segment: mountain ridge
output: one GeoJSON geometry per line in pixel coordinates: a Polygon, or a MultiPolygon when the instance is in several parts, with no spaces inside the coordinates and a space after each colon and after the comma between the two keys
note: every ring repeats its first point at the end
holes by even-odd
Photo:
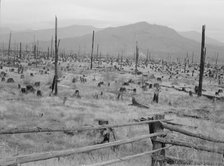
{"type": "MultiPolygon", "coordinates": [[[[198,42],[201,42],[201,33],[194,31],[184,31],[182,32],[178,32],[179,34],[186,38],[188,38],[198,42]]],[[[205,39],[207,44],[209,44],[219,46],[224,46],[224,43],[208,36],[206,34],[206,39],[205,39]]]]}
{"type": "MultiPolygon", "coordinates": [[[[46,41],[51,40],[52,36],[54,36],[54,29],[52,28],[48,28],[50,29],[31,30],[27,30],[23,31],[15,32],[12,31],[12,42],[19,42],[28,43],[33,42],[38,40],[42,41],[46,41]]],[[[84,35],[88,33],[91,33],[93,30],[96,31],[100,30],[100,28],[96,28],[92,26],[84,25],[70,25],[72,26],[62,27],[58,28],[58,37],[61,38],[75,37],[84,35]]],[[[0,35],[0,42],[7,42],[9,39],[9,33],[7,34],[5,33],[0,35]]]]}

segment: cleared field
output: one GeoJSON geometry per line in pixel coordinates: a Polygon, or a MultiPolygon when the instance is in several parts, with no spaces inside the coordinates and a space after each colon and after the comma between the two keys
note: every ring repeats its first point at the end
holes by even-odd
{"type": "MultiPolygon", "coordinates": [[[[148,74],[144,79],[141,75],[133,75],[131,72],[131,67],[125,67],[123,71],[118,71],[107,68],[102,68],[91,70],[85,70],[86,63],[81,67],[74,63],[72,72],[60,71],[59,93],[58,96],[49,96],[51,90],[49,88],[53,79],[53,71],[48,74],[40,74],[39,69],[27,69],[24,74],[25,78],[21,79],[19,74],[15,72],[8,72],[8,68],[4,67],[1,71],[7,71],[7,78],[11,77],[16,81],[13,83],[0,82],[0,125],[2,130],[16,128],[20,129],[41,128],[57,129],[88,126],[98,126],[97,119],[102,119],[109,120],[109,124],[117,124],[127,122],[132,122],[143,117],[149,117],[155,114],[165,114],[165,119],[174,119],[172,122],[185,125],[198,132],[218,138],[222,139],[224,135],[224,113],[224,105],[222,101],[214,101],[204,97],[190,96],[186,93],[172,88],[162,87],[158,104],[152,102],[154,89],[147,89],[145,90],[141,88],[142,81],[152,83],[158,82],[156,78],[164,75],[161,85],[187,86],[191,90],[197,83],[194,78],[178,79],[168,79],[168,76],[162,73],[155,72],[149,68],[139,69],[148,74]],[[36,81],[40,81],[40,87],[35,88],[42,91],[43,97],[37,97],[34,93],[22,94],[18,88],[18,83],[23,87],[29,84],[33,85],[36,81]],[[119,89],[126,82],[132,78],[133,82],[126,86],[127,91],[123,94],[123,100],[117,100],[119,89]],[[135,97],[138,102],[150,108],[147,109],[130,105],[132,97],[135,97]],[[81,83],[78,78],[84,74],[87,80],[87,83],[81,83]],[[79,90],[81,98],[72,97],[76,89],[79,90]],[[199,119],[184,116],[189,115],[199,117],[199,119]],[[99,87],[97,86],[99,82],[105,82],[99,87]],[[68,99],[63,104],[64,96],[68,99]],[[131,90],[136,88],[136,94],[131,90]],[[75,83],[72,82],[73,78],[77,80],[75,83]],[[31,72],[35,76],[30,76],[31,72]]],[[[71,135],[64,133],[46,133],[28,134],[0,135],[0,141],[1,147],[0,158],[25,154],[55,150],[60,150],[90,145],[94,145],[102,139],[99,132],[95,131],[87,131],[83,132],[76,132],[71,135]]],[[[67,157],[32,163],[24,164],[25,165],[85,165],[117,158],[122,156],[131,155],[153,149],[150,139],[139,142],[120,146],[116,149],[106,149],[94,151],[88,153],[67,157]]],[[[222,161],[222,156],[220,155],[197,151],[187,148],[175,148],[169,149],[168,154],[177,157],[189,159],[206,159],[222,161]]],[[[143,126],[118,128],[114,129],[117,140],[131,137],[148,133],[148,125],[143,126]]],[[[148,165],[150,162],[150,157],[146,156],[140,158],[113,165],[148,165]]],[[[208,145],[208,142],[197,139],[190,139],[186,136],[175,133],[171,133],[170,138],[208,145]]],[[[205,88],[215,91],[214,84],[210,85],[205,80],[205,88]]]]}

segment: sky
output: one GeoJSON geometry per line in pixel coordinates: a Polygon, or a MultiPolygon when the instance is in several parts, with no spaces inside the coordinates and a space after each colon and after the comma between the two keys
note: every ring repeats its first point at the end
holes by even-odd
{"type": "Polygon", "coordinates": [[[77,24],[92,25],[98,27],[118,26],[141,21],[145,21],[152,24],[164,25],[173,28],[178,31],[201,31],[201,27],[204,23],[206,26],[206,31],[207,35],[220,41],[224,42],[224,0],[1,0],[0,23],[0,27],[8,27],[14,30],[35,29],[54,28],[54,16],[57,15],[59,27],[77,24]]]}

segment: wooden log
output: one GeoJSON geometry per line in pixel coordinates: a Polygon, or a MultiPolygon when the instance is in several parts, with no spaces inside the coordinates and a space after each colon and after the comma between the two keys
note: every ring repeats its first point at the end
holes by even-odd
{"type": "Polygon", "coordinates": [[[187,114],[183,114],[179,116],[194,118],[197,119],[209,120],[209,118],[207,117],[201,117],[197,115],[191,115],[187,114]]]}
{"type": "MultiPolygon", "coordinates": [[[[223,102],[224,98],[224,97],[212,95],[206,94],[202,94],[202,96],[209,98],[207,99],[212,99],[212,101],[215,97],[217,100],[222,100],[223,102]]],[[[190,92],[186,90],[186,91],[181,90],[183,89],[182,88],[185,88],[183,87],[181,88],[180,88],[172,86],[165,85],[161,85],[159,86],[164,87],[174,89],[178,91],[182,91],[183,92],[188,93],[190,92]]],[[[192,92],[192,94],[197,94],[193,92],[192,92]]],[[[189,87],[185,87],[186,88],[191,88],[189,87]]]]}
{"type": "MultiPolygon", "coordinates": [[[[76,127],[78,128],[56,129],[41,128],[29,129],[16,129],[2,130],[0,131],[0,135],[11,134],[17,134],[34,133],[57,132],[80,132],[92,130],[99,130],[107,128],[113,128],[124,127],[129,126],[142,125],[153,123],[160,122],[159,120],[151,120],[149,121],[144,121],[136,123],[130,123],[118,124],[108,125],[92,127],[76,127]]],[[[167,121],[171,121],[169,120],[162,120],[162,122],[167,121]]]]}
{"type": "Polygon", "coordinates": [[[158,149],[150,151],[144,152],[145,153],[140,153],[135,155],[127,156],[125,157],[112,160],[99,163],[88,165],[85,166],[104,166],[113,164],[129,160],[144,156],[146,155],[155,153],[160,151],[163,150],[170,148],[172,146],[168,146],[168,147],[158,149]]]}
{"type": "Polygon", "coordinates": [[[155,141],[161,142],[162,143],[174,145],[178,146],[191,148],[202,151],[210,152],[220,154],[224,154],[224,149],[222,148],[223,149],[219,148],[211,147],[200,145],[196,145],[194,144],[181,141],[174,140],[172,139],[173,140],[169,139],[159,138],[157,137],[155,141]]]}
{"type": "Polygon", "coordinates": [[[177,123],[175,123],[167,121],[168,122],[163,122],[165,123],[176,126],[186,127],[195,129],[199,127],[195,126],[193,126],[185,125],[177,123]]]}
{"type": "Polygon", "coordinates": [[[132,97],[132,104],[129,105],[136,106],[142,108],[150,109],[149,108],[149,107],[139,103],[136,101],[135,97],[132,97]]]}
{"type": "Polygon", "coordinates": [[[213,137],[208,136],[198,133],[194,133],[192,132],[179,127],[173,126],[175,125],[171,125],[164,123],[162,123],[163,127],[166,129],[177,132],[181,133],[185,135],[193,137],[202,139],[208,141],[218,143],[224,143],[224,141],[216,138],[211,138],[213,137]]]}
{"type": "Polygon", "coordinates": [[[91,151],[106,148],[121,145],[130,143],[153,137],[163,135],[165,135],[169,132],[160,132],[158,133],[150,134],[126,139],[113,142],[109,143],[95,145],[72,149],[57,151],[53,151],[47,152],[37,153],[26,155],[19,156],[15,157],[11,157],[3,159],[0,160],[0,166],[7,166],[15,164],[22,164],[32,162],[45,160],[55,158],[68,156],[80,153],[90,152],[91,151]]]}
{"type": "MultiPolygon", "coordinates": [[[[155,122],[157,123],[149,124],[149,131],[150,133],[154,133],[163,131],[163,127],[161,123],[162,122],[155,122]]],[[[165,148],[165,143],[163,143],[155,141],[157,137],[153,137],[151,140],[153,145],[153,150],[159,149],[161,148],[165,148]]],[[[155,160],[153,157],[152,160],[151,166],[156,166],[158,164],[161,166],[165,166],[165,162],[163,161],[161,161],[155,160]]],[[[157,114],[159,115],[154,115],[152,119],[155,120],[160,120],[164,119],[165,115],[157,114]]],[[[165,157],[165,150],[162,150],[160,151],[154,155],[158,156],[161,156],[165,157]]]]}

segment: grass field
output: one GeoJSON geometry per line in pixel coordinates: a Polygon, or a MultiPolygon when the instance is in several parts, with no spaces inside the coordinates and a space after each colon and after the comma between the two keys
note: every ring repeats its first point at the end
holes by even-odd
{"type": "MultiPolygon", "coordinates": [[[[220,101],[213,101],[204,97],[190,96],[186,93],[169,88],[162,87],[160,97],[159,104],[153,103],[152,100],[154,89],[149,89],[144,92],[137,83],[142,81],[142,77],[131,74],[131,70],[127,67],[124,72],[112,71],[104,69],[86,70],[82,67],[78,67],[75,63],[74,71],[66,72],[60,71],[59,93],[58,96],[49,96],[50,92],[49,87],[53,79],[53,70],[50,74],[42,75],[35,69],[28,69],[25,73],[25,78],[21,80],[19,75],[15,72],[9,72],[7,77],[14,77],[15,83],[0,82],[0,123],[1,129],[19,128],[49,128],[53,129],[62,128],[68,128],[82,126],[97,126],[97,119],[106,119],[112,124],[131,122],[142,117],[148,117],[156,114],[165,113],[167,119],[174,119],[173,122],[196,127],[196,131],[213,137],[222,139],[224,135],[224,103],[220,101]],[[43,97],[37,97],[34,93],[22,94],[16,85],[19,83],[23,86],[34,83],[36,81],[41,81],[41,86],[37,88],[43,92],[43,97]],[[137,88],[137,95],[131,91],[127,91],[124,95],[123,100],[117,100],[118,89],[121,87],[123,82],[131,79],[135,81],[125,88],[130,89],[137,88]],[[145,109],[130,105],[132,96],[135,96],[138,102],[149,107],[149,109],[145,109]],[[87,76],[87,83],[78,82],[72,83],[74,77],[80,78],[83,74],[87,76]],[[197,115],[202,119],[186,118],[183,114],[197,115]],[[80,92],[81,98],[71,97],[77,88],[80,92]],[[105,85],[97,88],[97,82],[104,81],[105,85]],[[63,104],[64,97],[69,99],[63,104]],[[30,77],[30,72],[34,73],[34,77],[30,77]],[[110,86],[106,85],[110,82],[110,86]]],[[[102,139],[96,131],[77,132],[72,136],[62,133],[42,133],[32,134],[0,135],[0,158],[38,152],[67,149],[92,145],[102,139]]],[[[109,148],[78,155],[38,162],[25,164],[24,165],[38,166],[43,165],[68,166],[85,165],[146,151],[152,149],[151,140],[145,140],[131,144],[122,145],[115,151],[109,148]]],[[[166,153],[179,158],[194,159],[206,159],[222,161],[222,156],[220,155],[202,152],[187,148],[172,147],[166,153]]],[[[148,133],[148,126],[144,126],[116,128],[115,132],[117,139],[127,138],[148,133]]],[[[167,85],[184,85],[193,88],[197,81],[191,78],[175,80],[168,80],[165,75],[162,84],[167,85]]],[[[141,157],[141,158],[119,163],[113,165],[130,166],[145,166],[150,164],[150,156],[141,157]]],[[[176,133],[171,133],[169,137],[190,142],[213,146],[213,144],[197,139],[190,138],[176,133]]],[[[205,79],[205,88],[214,91],[215,86],[210,84],[205,79]]],[[[146,78],[148,82],[153,83],[157,82],[156,79],[146,78]]],[[[149,70],[151,74],[157,76],[162,75],[149,70]]],[[[2,70],[7,70],[7,67],[2,70]]]]}

